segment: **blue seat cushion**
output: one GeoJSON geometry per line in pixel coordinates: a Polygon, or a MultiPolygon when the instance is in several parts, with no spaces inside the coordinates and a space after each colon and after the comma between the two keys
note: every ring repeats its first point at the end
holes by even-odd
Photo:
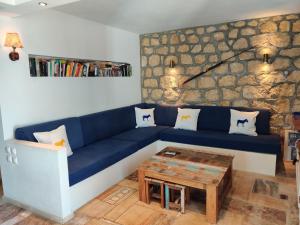
{"type": "Polygon", "coordinates": [[[31,141],[32,142],[37,142],[33,134],[35,132],[45,132],[53,130],[57,128],[62,125],[65,125],[68,138],[68,140],[72,149],[73,150],[81,147],[84,146],[83,137],[80,120],[78,118],[72,117],[74,118],[59,119],[61,120],[52,121],[38,124],[24,127],[15,129],[15,138],[19,140],[31,141]]]}
{"type": "Polygon", "coordinates": [[[231,149],[246,151],[261,153],[275,154],[279,155],[281,150],[280,139],[279,135],[266,135],[250,136],[235,134],[230,134],[222,132],[214,131],[203,130],[199,131],[192,131],[170,128],[165,130],[160,133],[160,139],[164,141],[176,142],[181,143],[204,146],[231,149]]]}
{"type": "Polygon", "coordinates": [[[99,172],[112,165],[135,152],[139,149],[135,142],[125,141],[114,139],[105,139],[107,140],[100,141],[81,148],[74,151],[72,156],[68,157],[69,183],[70,187],[71,186],[99,172]]]}
{"type": "Polygon", "coordinates": [[[151,127],[137,128],[126,131],[120,134],[113,137],[115,139],[130,141],[132,141],[136,142],[139,148],[142,148],[146,146],[159,139],[159,136],[160,132],[170,127],[161,126],[157,126],[155,127],[151,127]]]}

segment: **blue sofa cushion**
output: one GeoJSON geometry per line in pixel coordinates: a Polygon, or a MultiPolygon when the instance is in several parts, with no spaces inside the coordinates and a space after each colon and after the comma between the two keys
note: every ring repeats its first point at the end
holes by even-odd
{"type": "Polygon", "coordinates": [[[151,127],[137,128],[126,131],[120,134],[113,137],[115,139],[130,141],[132,141],[136,142],[139,148],[142,148],[146,146],[159,139],[159,136],[160,132],[166,129],[168,129],[168,127],[162,126],[158,126],[154,127],[151,127]]]}
{"type": "Polygon", "coordinates": [[[144,104],[137,105],[119,108],[101,112],[83,116],[80,117],[82,128],[84,141],[85,145],[87,145],[95,142],[118,134],[124,131],[135,128],[136,123],[135,118],[135,114],[134,107],[136,106],[138,107],[144,104]]]}
{"type": "Polygon", "coordinates": [[[24,127],[15,129],[15,138],[19,140],[23,140],[28,141],[37,142],[33,134],[35,132],[44,132],[53,130],[57,128],[62,125],[65,125],[68,138],[72,150],[82,147],[84,145],[82,132],[81,125],[79,118],[68,118],[64,119],[48,122],[38,124],[24,127]]]}
{"type": "Polygon", "coordinates": [[[176,142],[181,143],[204,146],[221,148],[232,149],[261,153],[275,154],[279,155],[281,150],[280,139],[279,135],[266,135],[250,136],[234,134],[228,134],[223,132],[203,130],[199,131],[192,131],[169,128],[170,129],[165,130],[160,133],[160,139],[164,141],[176,142]]]}
{"type": "Polygon", "coordinates": [[[130,155],[139,149],[135,142],[124,141],[115,139],[108,139],[101,141],[97,142],[76,150],[72,156],[68,157],[69,181],[70,186],[71,186],[99,172],[121,160],[126,157],[130,155]]]}
{"type": "Polygon", "coordinates": [[[228,133],[230,126],[230,117],[231,119],[230,109],[235,109],[241,111],[251,112],[255,111],[259,111],[259,113],[256,119],[256,130],[258,134],[269,134],[270,132],[270,127],[269,123],[270,119],[270,111],[266,110],[252,108],[234,107],[211,106],[204,106],[206,107],[201,107],[201,111],[199,115],[198,124],[198,130],[207,130],[222,131],[228,133]]]}
{"type": "Polygon", "coordinates": [[[151,104],[147,104],[147,108],[155,107],[155,121],[157,125],[174,127],[176,122],[177,114],[177,107],[186,108],[200,108],[201,110],[198,119],[198,123],[197,130],[210,130],[228,132],[230,127],[230,109],[234,109],[242,111],[250,111],[248,112],[257,111],[261,112],[257,117],[256,124],[257,134],[270,134],[270,124],[269,126],[270,119],[270,111],[261,109],[250,108],[236,107],[210,106],[187,105],[175,106],[168,106],[151,104]]]}

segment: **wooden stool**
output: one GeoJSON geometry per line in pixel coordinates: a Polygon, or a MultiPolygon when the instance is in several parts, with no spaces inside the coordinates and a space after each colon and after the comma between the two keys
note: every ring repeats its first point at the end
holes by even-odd
{"type": "Polygon", "coordinates": [[[151,198],[160,200],[161,206],[163,209],[164,207],[165,200],[164,195],[164,182],[159,180],[148,178],[147,177],[144,179],[146,184],[145,186],[146,190],[146,203],[149,204],[150,204],[151,198]],[[159,193],[158,193],[154,191],[155,186],[158,186],[160,189],[159,193]]]}
{"type": "Polygon", "coordinates": [[[185,201],[186,201],[185,197],[186,187],[180,185],[168,183],[166,183],[164,184],[165,190],[165,205],[166,209],[174,209],[178,210],[182,213],[186,212],[185,211],[185,201]],[[179,191],[180,192],[179,196],[176,196],[175,191],[179,191]]]}

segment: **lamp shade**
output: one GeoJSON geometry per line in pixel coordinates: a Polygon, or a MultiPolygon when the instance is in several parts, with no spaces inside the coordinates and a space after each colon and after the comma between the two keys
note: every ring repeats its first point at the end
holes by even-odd
{"type": "Polygon", "coordinates": [[[4,46],[7,47],[23,48],[23,45],[19,36],[18,33],[7,33],[6,35],[5,42],[4,46]]]}

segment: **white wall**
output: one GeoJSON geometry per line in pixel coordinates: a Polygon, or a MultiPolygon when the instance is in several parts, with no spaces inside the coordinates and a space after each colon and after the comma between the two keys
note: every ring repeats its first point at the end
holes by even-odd
{"type": "Polygon", "coordinates": [[[47,10],[39,13],[20,17],[14,19],[0,18],[0,102],[2,111],[4,134],[5,139],[13,137],[14,128],[24,125],[61,118],[86,114],[103,110],[141,102],[139,58],[139,35],[96,23],[51,10],[47,10]],[[34,54],[103,60],[124,61],[131,63],[133,67],[133,76],[129,78],[46,78],[31,78],[29,73],[28,54],[34,54]],[[9,61],[8,54],[11,49],[3,47],[5,33],[10,31],[19,32],[25,48],[20,50],[20,60],[16,62],[9,61]]]}

